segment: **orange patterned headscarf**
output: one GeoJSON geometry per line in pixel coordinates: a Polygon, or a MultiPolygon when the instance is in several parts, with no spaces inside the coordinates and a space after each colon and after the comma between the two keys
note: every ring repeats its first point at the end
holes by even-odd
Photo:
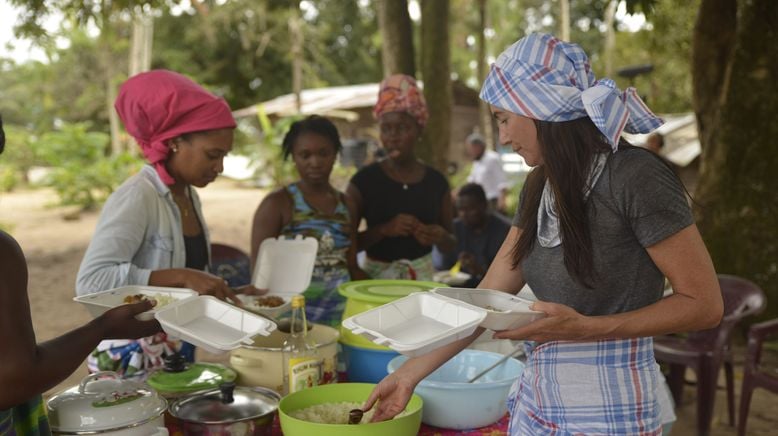
{"type": "Polygon", "coordinates": [[[412,116],[422,128],[426,125],[428,114],[425,99],[414,78],[410,76],[401,74],[396,74],[388,77],[381,82],[378,96],[378,100],[372,112],[377,120],[383,114],[391,112],[404,112],[412,116]]]}

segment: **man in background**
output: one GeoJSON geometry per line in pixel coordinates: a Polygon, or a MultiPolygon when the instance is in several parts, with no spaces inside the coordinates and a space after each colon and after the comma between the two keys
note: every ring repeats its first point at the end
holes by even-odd
{"type": "Polygon", "coordinates": [[[467,137],[466,141],[467,151],[473,162],[471,172],[467,179],[468,183],[475,183],[481,186],[485,192],[487,201],[493,210],[506,213],[506,199],[509,186],[507,179],[502,167],[502,162],[498,153],[488,149],[486,142],[483,136],[477,133],[473,133],[467,137]]]}
{"type": "Polygon", "coordinates": [[[458,260],[462,272],[468,273],[471,277],[463,286],[468,287],[475,287],[483,277],[497,254],[510,229],[511,223],[500,214],[494,213],[489,209],[484,189],[480,185],[473,183],[468,183],[458,191],[456,203],[458,216],[454,221],[454,233],[457,239],[457,245],[455,250],[449,253],[444,253],[433,247],[433,263],[436,270],[445,270],[451,268],[458,260]]]}
{"type": "Polygon", "coordinates": [[[645,148],[653,152],[659,156],[660,152],[664,145],[664,139],[663,135],[657,132],[653,132],[646,139],[645,148]]]}

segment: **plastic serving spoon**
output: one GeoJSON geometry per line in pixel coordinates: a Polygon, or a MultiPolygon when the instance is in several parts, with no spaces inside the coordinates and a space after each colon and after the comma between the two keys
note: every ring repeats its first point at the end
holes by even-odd
{"type": "Polygon", "coordinates": [[[520,345],[510,353],[505,355],[493,364],[485,369],[479,373],[474,377],[467,381],[467,383],[473,383],[484,375],[504,362],[509,359],[523,351],[523,346],[520,345]]]}

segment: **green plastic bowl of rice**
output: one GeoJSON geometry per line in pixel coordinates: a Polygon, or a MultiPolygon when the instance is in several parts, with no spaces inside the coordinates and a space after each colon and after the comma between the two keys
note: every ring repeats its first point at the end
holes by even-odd
{"type": "Polygon", "coordinates": [[[293,393],[283,398],[279,405],[279,414],[282,431],[285,436],[346,436],[350,435],[381,436],[391,436],[416,435],[421,425],[422,398],[414,394],[406,407],[405,411],[391,420],[375,423],[369,423],[369,418],[372,411],[367,412],[363,418],[364,423],[349,425],[344,423],[348,421],[348,413],[351,409],[360,407],[365,401],[376,385],[364,383],[340,383],[317,386],[293,393]],[[345,422],[342,424],[330,423],[332,422],[345,422]]]}

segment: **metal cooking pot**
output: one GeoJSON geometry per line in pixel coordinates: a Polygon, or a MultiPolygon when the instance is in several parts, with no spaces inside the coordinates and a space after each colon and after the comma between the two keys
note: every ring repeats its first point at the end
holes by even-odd
{"type": "Polygon", "coordinates": [[[224,383],[217,389],[213,389],[192,394],[175,400],[171,405],[169,411],[172,416],[178,419],[184,434],[189,435],[227,436],[262,435],[271,435],[273,421],[280,399],[280,395],[270,389],[258,387],[251,388],[245,387],[236,387],[234,383],[224,383]]]}
{"type": "Polygon", "coordinates": [[[54,435],[72,435],[91,434],[133,436],[164,435],[168,434],[163,422],[163,415],[168,403],[153,390],[144,384],[136,381],[122,379],[116,372],[96,372],[82,379],[79,385],[59,393],[47,402],[49,422],[54,435]]]}
{"type": "MultiPolygon", "coordinates": [[[[246,386],[261,386],[281,392],[283,388],[283,361],[282,348],[284,341],[288,336],[288,330],[284,334],[282,322],[278,322],[280,327],[268,336],[255,336],[253,345],[244,345],[230,353],[230,365],[238,374],[238,384],[246,386]]],[[[319,357],[323,359],[321,384],[333,383],[337,382],[337,361],[339,333],[337,329],[319,324],[308,324],[313,326],[308,333],[314,340],[319,357]]]]}

